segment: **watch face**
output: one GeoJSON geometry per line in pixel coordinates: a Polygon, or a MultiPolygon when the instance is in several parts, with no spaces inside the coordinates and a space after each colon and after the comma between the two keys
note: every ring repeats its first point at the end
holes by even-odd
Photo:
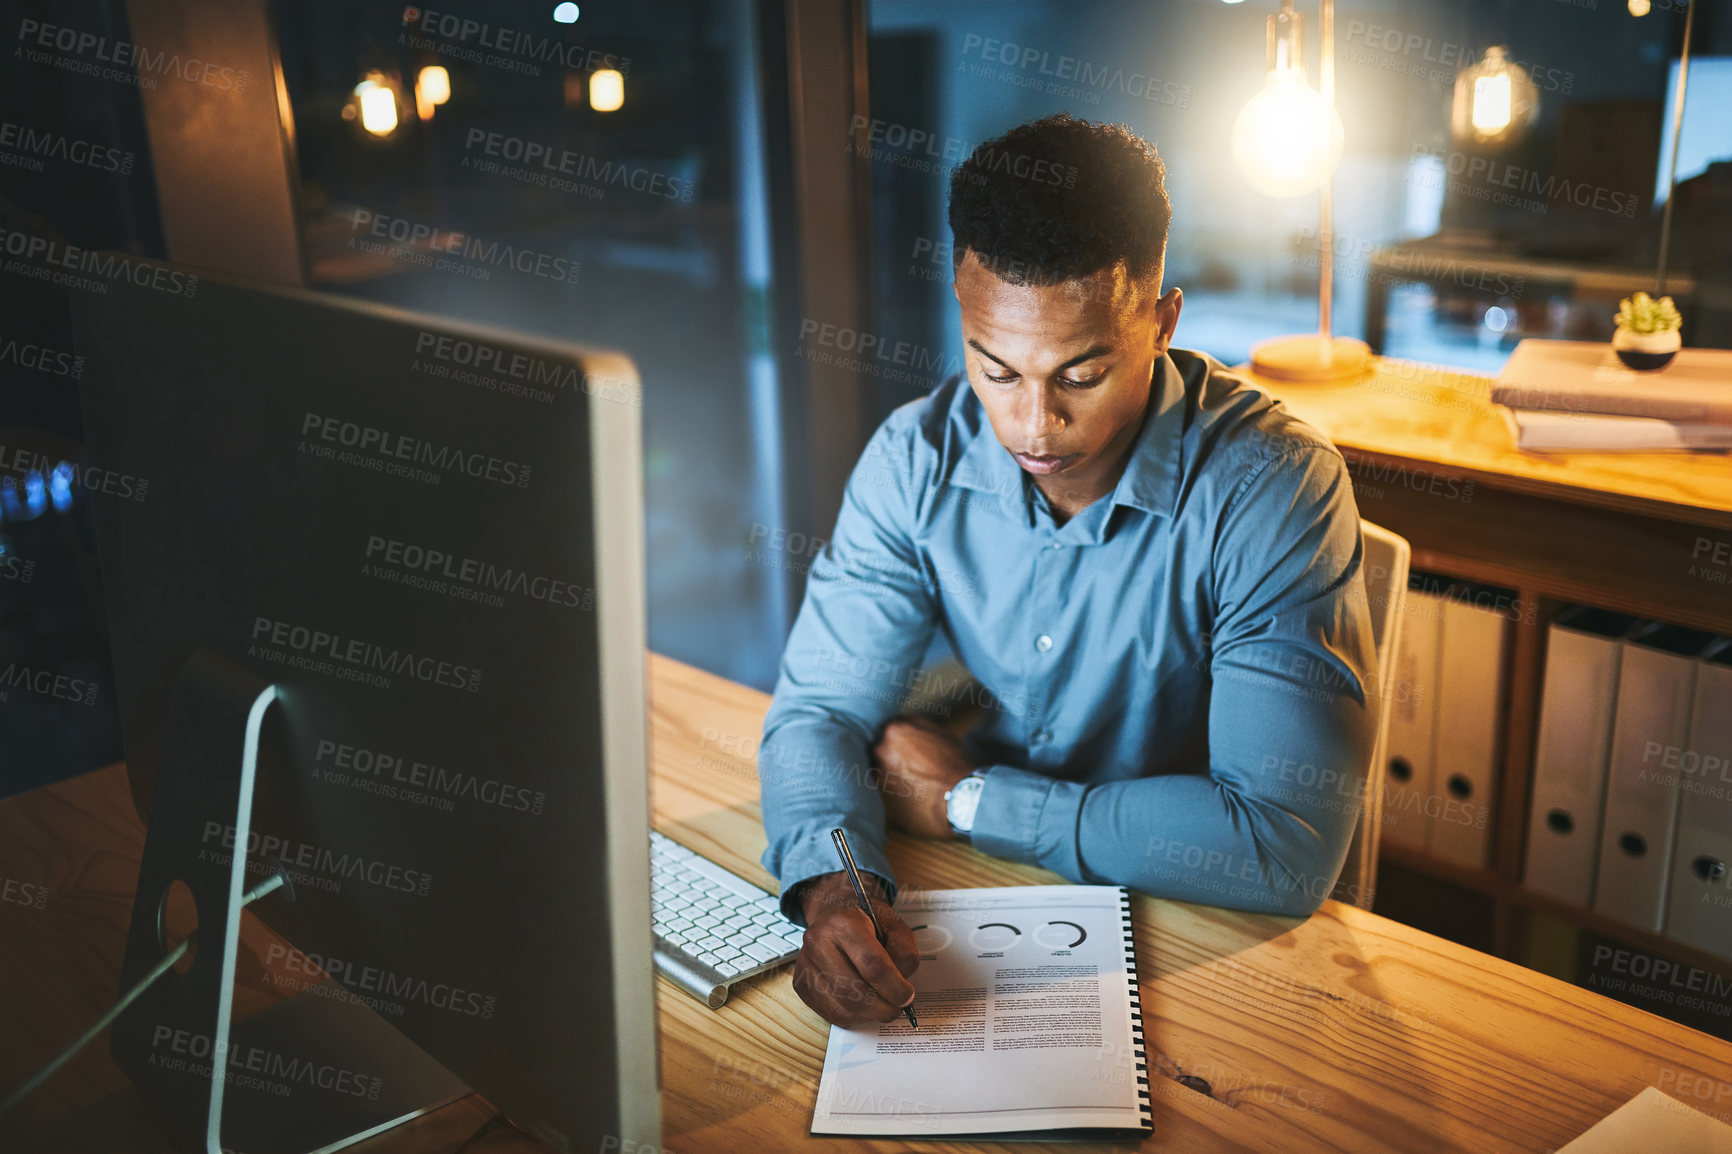
{"type": "Polygon", "coordinates": [[[947,805],[947,815],[952,826],[960,832],[966,833],[971,831],[981,792],[984,785],[984,779],[979,777],[969,777],[958,783],[951,792],[947,805]]]}

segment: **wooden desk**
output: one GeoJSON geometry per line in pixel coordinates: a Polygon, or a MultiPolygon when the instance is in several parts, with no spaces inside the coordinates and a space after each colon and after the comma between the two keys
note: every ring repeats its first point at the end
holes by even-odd
{"type": "Polygon", "coordinates": [[[1433,365],[1376,357],[1371,373],[1354,380],[1317,386],[1250,377],[1336,443],[1347,459],[1360,514],[1410,540],[1413,569],[1514,590],[1520,612],[1508,636],[1501,759],[1491,860],[1483,870],[1472,870],[1386,845],[1382,857],[1492,898],[1491,945],[1501,957],[1523,957],[1524,919],[1531,910],[1732,979],[1732,963],[1527,890],[1521,881],[1548,620],[1564,605],[1583,604],[1720,633],[1732,633],[1732,491],[1732,455],[1712,453],[1526,453],[1518,450],[1490,398],[1492,378],[1433,365]]]}
{"type": "MultiPolygon", "coordinates": [[[[1559,1147],[1649,1084],[1677,1087],[1732,1079],[1732,1045],[1348,906],[1331,903],[1304,923],[1139,897],[1134,902],[1156,1129],[1144,1150],[1534,1153],[1559,1147]],[[1205,1078],[1211,1097],[1172,1081],[1179,1072],[1205,1078]]],[[[0,873],[47,887],[46,908],[0,907],[0,1085],[13,1085],[112,1000],[143,835],[116,767],[0,804],[0,873]]],[[[676,1154],[741,1151],[938,1149],[940,1144],[807,1138],[828,1028],[793,995],[785,969],[750,982],[714,1013],[665,982],[659,984],[666,1148],[676,1154]]],[[[760,884],[774,884],[756,862],[763,845],[753,756],[767,697],[665,658],[651,658],[653,799],[657,828],[760,884]]],[[[0,1150],[69,1154],[165,1150],[100,1040],[0,1127],[0,1150]]],[[[958,844],[892,839],[891,856],[904,884],[933,887],[1054,882],[1047,872],[988,859],[958,844]]],[[[353,1148],[361,1153],[452,1150],[492,1116],[491,1108],[475,1096],[353,1148]]],[[[496,1129],[468,1149],[485,1153],[542,1148],[521,1134],[496,1129]]],[[[984,1144],[975,1148],[1021,1153],[1040,1147],[984,1144]]],[[[1062,1150],[1124,1149],[1066,1144],[1062,1150]]]]}

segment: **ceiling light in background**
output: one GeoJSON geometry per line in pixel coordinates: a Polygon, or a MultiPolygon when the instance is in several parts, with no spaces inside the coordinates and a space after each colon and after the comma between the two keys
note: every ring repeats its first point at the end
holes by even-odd
{"type": "Polygon", "coordinates": [[[597,112],[609,112],[617,110],[624,105],[624,85],[623,76],[619,71],[612,69],[602,69],[595,72],[590,76],[588,88],[590,106],[597,112]]]}
{"type": "Polygon", "coordinates": [[[398,96],[394,85],[382,72],[370,71],[354,89],[351,100],[344,110],[345,119],[358,119],[362,128],[369,134],[380,137],[390,136],[399,126],[398,96]]]}
{"type": "Polygon", "coordinates": [[[553,12],[553,20],[558,23],[567,24],[575,23],[579,17],[579,5],[567,1],[556,5],[553,12]]]}
{"type": "Polygon", "coordinates": [[[1628,0],[1628,10],[1631,15],[1635,17],[1641,17],[1647,15],[1651,9],[1651,5],[1650,0],[1628,0]]]}
{"type": "Polygon", "coordinates": [[[1494,46],[1487,49],[1481,62],[1462,71],[1457,77],[1452,108],[1452,132],[1457,139],[1482,145],[1501,146],[1518,140],[1538,114],[1538,89],[1525,68],[1509,61],[1505,46],[1494,46]]]}
{"type": "Polygon", "coordinates": [[[429,120],[433,117],[436,106],[446,103],[450,96],[450,80],[448,70],[438,64],[421,68],[417,75],[415,90],[417,113],[421,120],[429,120]]]}

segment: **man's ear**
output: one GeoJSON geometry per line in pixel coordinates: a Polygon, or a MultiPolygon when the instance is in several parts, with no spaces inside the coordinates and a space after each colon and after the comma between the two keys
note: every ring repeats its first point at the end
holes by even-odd
{"type": "Polygon", "coordinates": [[[1157,356],[1165,354],[1174,336],[1182,309],[1183,301],[1182,290],[1176,286],[1170,289],[1155,302],[1156,344],[1157,356]]]}

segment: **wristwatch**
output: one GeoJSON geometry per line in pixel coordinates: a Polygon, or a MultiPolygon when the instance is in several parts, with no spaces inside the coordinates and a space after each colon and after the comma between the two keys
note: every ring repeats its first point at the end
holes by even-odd
{"type": "Polygon", "coordinates": [[[970,837],[979,803],[980,795],[986,781],[986,771],[978,770],[963,779],[944,794],[947,819],[953,834],[966,839],[970,837]]]}

